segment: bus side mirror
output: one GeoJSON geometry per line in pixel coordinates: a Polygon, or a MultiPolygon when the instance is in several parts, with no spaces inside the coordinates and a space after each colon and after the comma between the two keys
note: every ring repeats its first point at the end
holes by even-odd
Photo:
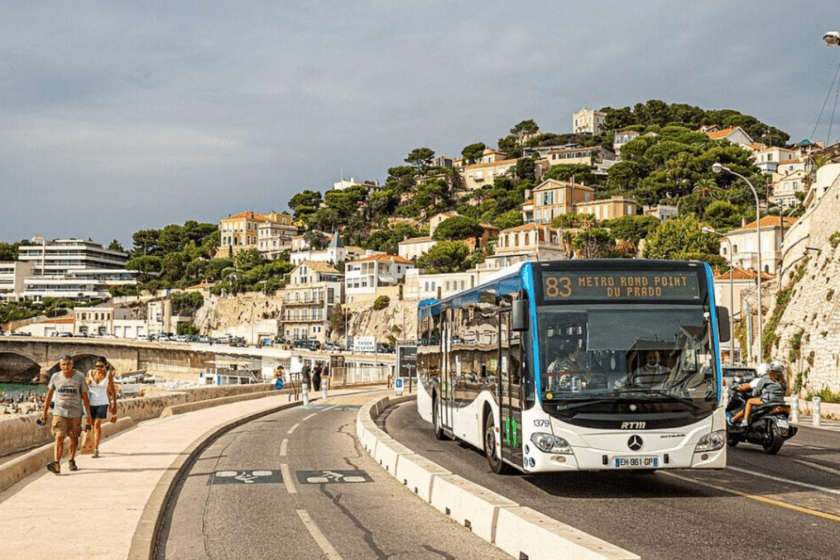
{"type": "Polygon", "coordinates": [[[528,330],[528,299],[517,299],[512,302],[511,319],[511,330],[518,332],[523,332],[528,330]]]}
{"type": "Polygon", "coordinates": [[[729,311],[726,307],[718,306],[716,308],[718,320],[719,334],[719,342],[730,342],[730,320],[729,311]]]}

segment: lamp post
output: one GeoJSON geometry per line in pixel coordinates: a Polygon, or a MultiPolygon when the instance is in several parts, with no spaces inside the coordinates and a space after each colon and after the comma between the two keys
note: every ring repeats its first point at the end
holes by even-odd
{"type": "Polygon", "coordinates": [[[729,299],[730,319],[729,323],[730,329],[730,347],[729,360],[730,366],[734,366],[734,286],[733,277],[734,267],[732,263],[732,243],[730,238],[715,231],[707,227],[704,227],[700,230],[704,233],[710,233],[718,236],[727,241],[729,248],[729,299]]]}
{"type": "Polygon", "coordinates": [[[750,181],[744,176],[717,162],[712,165],[713,172],[718,173],[725,172],[740,178],[744,180],[753,192],[756,204],[756,224],[757,258],[757,303],[758,325],[758,360],[763,360],[763,355],[762,338],[763,334],[762,323],[762,310],[761,275],[762,271],[761,258],[761,241],[760,218],[760,207],[759,198],[756,190],[750,181]]]}

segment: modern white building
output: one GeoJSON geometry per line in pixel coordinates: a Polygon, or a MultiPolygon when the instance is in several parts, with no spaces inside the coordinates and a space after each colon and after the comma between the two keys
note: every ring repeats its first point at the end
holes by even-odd
{"type": "Polygon", "coordinates": [[[38,300],[48,297],[67,299],[86,300],[110,297],[109,287],[136,284],[139,272],[124,268],[129,259],[127,253],[106,248],[100,244],[76,239],[45,241],[41,244],[24,246],[19,247],[19,260],[32,265],[32,275],[24,278],[23,299],[38,300]]]}
{"type": "Polygon", "coordinates": [[[374,294],[379,286],[394,286],[405,278],[407,271],[415,267],[414,263],[397,255],[380,254],[373,255],[350,261],[345,264],[345,292],[347,300],[353,302],[353,296],[374,294]]]}
{"type": "Polygon", "coordinates": [[[32,262],[18,261],[4,261],[0,263],[0,299],[8,301],[18,301],[23,298],[23,293],[25,288],[24,279],[33,274],[34,266],[32,262]]]}

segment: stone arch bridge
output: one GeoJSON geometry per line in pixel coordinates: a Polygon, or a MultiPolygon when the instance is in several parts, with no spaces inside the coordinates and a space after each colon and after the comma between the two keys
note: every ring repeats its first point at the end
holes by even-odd
{"type": "Polygon", "coordinates": [[[54,372],[59,371],[59,362],[62,356],[69,355],[74,359],[75,370],[84,371],[91,369],[97,356],[104,356],[120,374],[136,371],[145,371],[152,374],[157,372],[180,375],[194,379],[201,370],[212,365],[214,358],[221,353],[219,348],[197,349],[179,345],[118,339],[102,339],[39,337],[4,337],[0,338],[0,383],[46,383],[54,372]]]}

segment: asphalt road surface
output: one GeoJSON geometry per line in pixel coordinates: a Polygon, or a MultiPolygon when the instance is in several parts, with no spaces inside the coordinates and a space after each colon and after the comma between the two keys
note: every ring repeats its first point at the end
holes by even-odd
{"type": "Polygon", "coordinates": [[[805,427],[774,456],[765,455],[761,447],[743,443],[729,449],[727,469],[712,471],[675,470],[644,474],[609,472],[592,472],[499,476],[491,473],[482,452],[459,442],[434,440],[431,425],[419,419],[414,401],[387,410],[378,422],[399,442],[449,470],[517,502],[641,556],[644,560],[793,559],[840,559],[840,430],[805,427]]]}
{"type": "Polygon", "coordinates": [[[361,404],[370,399],[370,395],[339,397],[267,416],[228,432],[205,449],[182,480],[170,502],[158,544],[156,558],[178,560],[203,559],[263,559],[328,560],[411,559],[494,560],[511,558],[442,514],[408,491],[371,459],[355,440],[355,421],[361,404]]]}

